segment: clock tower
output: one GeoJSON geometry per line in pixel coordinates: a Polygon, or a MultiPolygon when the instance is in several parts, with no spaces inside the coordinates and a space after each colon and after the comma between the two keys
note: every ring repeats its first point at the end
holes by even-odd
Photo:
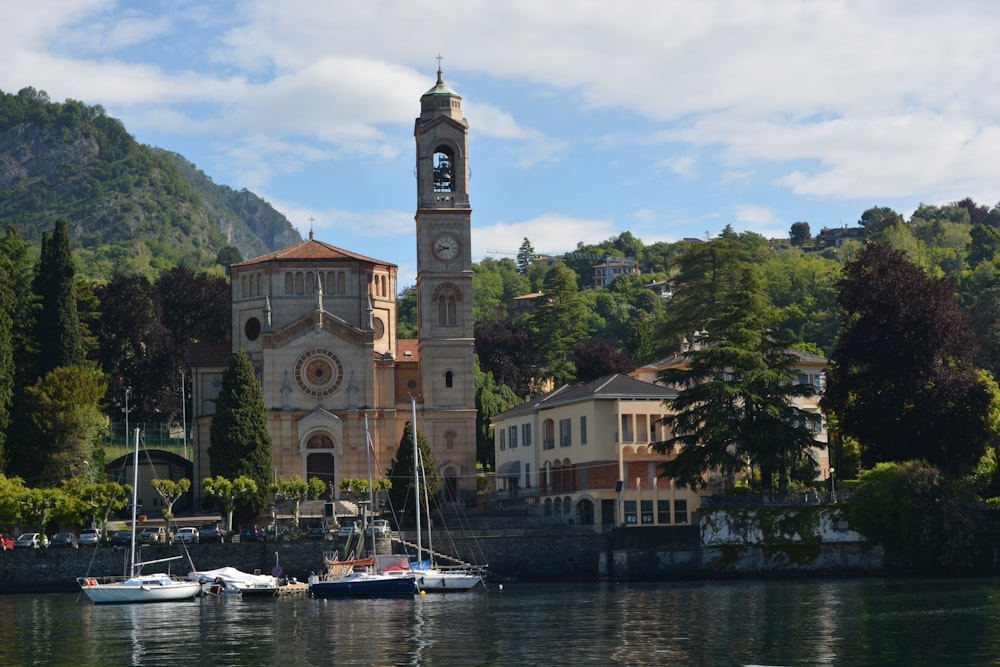
{"type": "Polygon", "coordinates": [[[472,298],[471,221],[468,185],[468,124],[462,115],[461,98],[445,84],[439,67],[436,84],[421,97],[421,113],[415,122],[417,199],[416,221],[419,385],[412,390],[419,410],[418,425],[433,447],[437,464],[442,467],[461,467],[458,477],[443,476],[446,494],[454,500],[475,492],[475,466],[476,452],[473,309],[472,298]]]}

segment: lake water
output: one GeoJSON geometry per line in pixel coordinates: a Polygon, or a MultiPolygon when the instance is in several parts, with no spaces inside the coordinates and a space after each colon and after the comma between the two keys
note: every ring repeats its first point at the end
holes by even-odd
{"type": "Polygon", "coordinates": [[[732,665],[956,666],[1000,664],[1000,580],[863,580],[697,582],[693,583],[545,585],[516,582],[468,594],[430,595],[404,600],[320,600],[304,596],[275,599],[204,598],[192,602],[125,606],[93,606],[75,594],[0,596],[0,665],[244,665],[263,666],[362,665],[732,665]]]}

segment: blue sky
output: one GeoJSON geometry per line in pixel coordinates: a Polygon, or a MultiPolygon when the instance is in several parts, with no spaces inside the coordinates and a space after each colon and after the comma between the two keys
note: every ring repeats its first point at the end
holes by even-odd
{"type": "Polygon", "coordinates": [[[6,5],[0,25],[0,89],[11,94],[30,85],[58,101],[70,98],[101,105],[143,143],[179,152],[220,184],[253,190],[277,208],[305,235],[312,225],[318,239],[399,265],[401,285],[412,284],[415,267],[413,123],[421,94],[433,85],[440,54],[445,81],[460,94],[469,124],[474,259],[515,253],[526,236],[538,252],[561,253],[629,231],[647,244],[716,234],[725,226],[785,237],[792,222],[807,221],[815,234],[823,227],[853,225],[867,208],[886,205],[906,215],[921,203],[940,204],[965,198],[992,206],[1000,199],[1000,6],[991,0],[696,0],[591,1],[477,0],[449,3],[267,0],[215,1],[34,0],[6,5]]]}

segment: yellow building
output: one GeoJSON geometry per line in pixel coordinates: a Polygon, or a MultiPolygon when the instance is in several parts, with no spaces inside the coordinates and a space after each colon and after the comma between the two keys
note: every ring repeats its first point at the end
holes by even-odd
{"type": "Polygon", "coordinates": [[[583,385],[561,387],[493,417],[497,488],[494,501],[499,507],[536,506],[536,512],[562,522],[604,530],[623,525],[674,525],[690,523],[699,507],[699,493],[658,478],[658,465],[671,457],[657,453],[651,444],[670,437],[660,422],[666,411],[663,401],[678,395],[675,390],[622,375],[611,375],[583,385]]]}

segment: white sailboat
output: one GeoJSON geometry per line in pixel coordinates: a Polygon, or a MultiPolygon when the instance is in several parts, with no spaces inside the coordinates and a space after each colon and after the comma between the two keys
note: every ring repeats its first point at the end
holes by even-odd
{"type": "Polygon", "coordinates": [[[441,567],[435,563],[431,530],[430,509],[428,500],[423,498],[423,505],[427,512],[428,528],[428,541],[430,557],[426,562],[423,558],[422,548],[421,492],[420,483],[423,467],[418,446],[415,399],[411,396],[413,447],[413,460],[415,487],[416,511],[416,562],[410,564],[410,570],[391,569],[387,573],[400,575],[404,573],[415,575],[418,589],[425,592],[462,592],[471,590],[483,582],[482,572],[469,566],[441,567]]]}
{"type": "Polygon", "coordinates": [[[143,562],[136,560],[136,533],[138,476],[139,428],[136,428],[133,462],[133,485],[131,535],[131,551],[125,576],[96,578],[80,576],[77,580],[82,590],[94,604],[123,604],[180,601],[194,598],[201,592],[201,584],[196,581],[191,581],[164,573],[142,574],[141,570],[143,566],[182,558],[178,556],[143,562]]]}

